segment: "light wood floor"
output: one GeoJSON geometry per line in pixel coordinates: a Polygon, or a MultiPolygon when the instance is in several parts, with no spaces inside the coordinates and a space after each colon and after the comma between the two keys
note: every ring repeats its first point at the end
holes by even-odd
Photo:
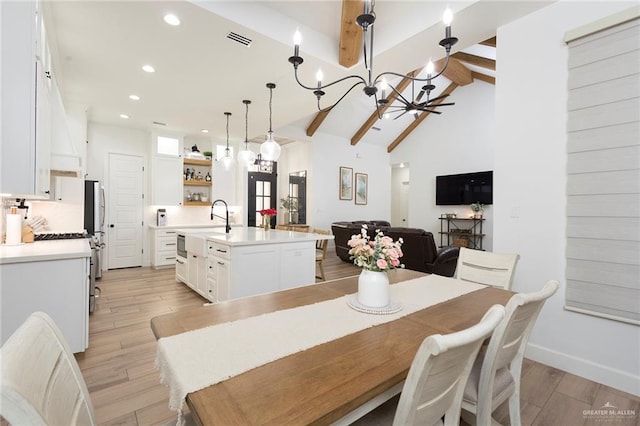
{"type": "MultiPolygon", "coordinates": [[[[168,390],[159,382],[159,375],[154,366],[156,343],[150,327],[150,318],[165,313],[199,306],[206,301],[182,284],[175,282],[173,269],[154,270],[148,267],[106,271],[98,284],[102,290],[96,310],[90,317],[90,345],[87,351],[76,356],[88,387],[100,425],[145,425],[164,424],[176,417],[168,409],[168,390]]],[[[554,425],[563,426],[599,424],[640,426],[640,398],[616,390],[532,361],[526,361],[523,371],[521,396],[522,400],[522,420],[525,425],[554,425]],[[583,410],[602,408],[608,402],[623,410],[635,410],[636,415],[623,421],[615,418],[600,419],[583,417],[583,410]]],[[[327,280],[359,274],[360,269],[340,260],[332,252],[324,263],[327,280]]],[[[503,405],[495,417],[505,424],[508,410],[503,405]]]]}

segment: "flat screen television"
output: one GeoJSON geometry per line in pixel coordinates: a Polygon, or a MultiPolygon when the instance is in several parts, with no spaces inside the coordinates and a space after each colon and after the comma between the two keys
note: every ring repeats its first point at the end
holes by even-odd
{"type": "Polygon", "coordinates": [[[469,204],[477,202],[487,205],[492,204],[492,195],[493,171],[480,172],[450,175],[436,176],[436,205],[458,205],[469,204]]]}

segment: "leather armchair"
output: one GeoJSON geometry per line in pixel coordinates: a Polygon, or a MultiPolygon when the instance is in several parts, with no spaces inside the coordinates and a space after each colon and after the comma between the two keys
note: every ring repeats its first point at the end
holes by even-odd
{"type": "Polygon", "coordinates": [[[336,222],[332,224],[332,231],[335,238],[336,254],[344,261],[351,263],[349,258],[347,241],[355,234],[359,234],[363,223],[368,224],[368,234],[373,239],[376,229],[380,229],[384,234],[395,240],[402,238],[404,242],[402,248],[404,255],[401,260],[405,268],[443,276],[452,277],[455,272],[459,251],[458,247],[447,247],[437,248],[432,233],[419,228],[390,227],[387,221],[356,221],[352,222],[336,222]]]}

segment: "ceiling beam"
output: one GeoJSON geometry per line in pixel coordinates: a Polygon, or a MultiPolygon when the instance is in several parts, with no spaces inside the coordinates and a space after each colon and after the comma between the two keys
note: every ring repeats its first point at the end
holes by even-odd
{"type": "Polygon", "coordinates": [[[362,29],[356,22],[356,18],[363,12],[364,4],[364,0],[343,0],[342,5],[342,11],[341,26],[339,46],[339,64],[348,68],[358,63],[360,52],[362,45],[362,29]]]}
{"type": "MultiPolygon", "coordinates": [[[[458,85],[463,86],[467,85],[473,82],[473,78],[471,74],[471,70],[463,64],[457,60],[450,56],[449,62],[447,67],[442,75],[458,85]]],[[[446,61],[444,58],[436,62],[436,70],[441,69],[446,61]]]]}
{"type": "MultiPolygon", "coordinates": [[[[358,130],[351,139],[351,145],[356,145],[376,122],[379,118],[378,112],[376,109],[358,130]]],[[[412,77],[419,73],[423,68],[420,68],[409,73],[401,80],[399,84],[395,86],[397,91],[402,93],[412,81],[408,77],[412,77]]],[[[389,106],[391,106],[397,97],[397,93],[393,91],[386,97],[387,103],[379,107],[379,114],[382,116],[389,106]]]]}
{"type": "MultiPolygon", "coordinates": [[[[412,121],[410,125],[387,147],[387,152],[389,153],[393,151],[413,130],[415,130],[421,122],[425,120],[430,113],[427,111],[425,111],[416,119],[412,121]]],[[[446,94],[451,94],[459,85],[453,82],[438,96],[446,94]]],[[[437,105],[443,102],[449,98],[443,98],[436,101],[431,104],[433,106],[437,105]]]]}
{"type": "Polygon", "coordinates": [[[479,43],[479,44],[491,47],[497,47],[497,37],[495,36],[493,37],[492,37],[479,43]]]}
{"type": "Polygon", "coordinates": [[[488,69],[495,70],[496,68],[496,61],[493,59],[478,56],[470,54],[463,52],[457,52],[450,56],[461,61],[477,66],[488,69]]]}
{"type": "Polygon", "coordinates": [[[495,85],[495,77],[480,73],[472,71],[472,77],[475,79],[489,83],[495,85]]]}
{"type": "Polygon", "coordinates": [[[310,137],[314,135],[314,134],[328,115],[331,110],[329,109],[327,110],[323,110],[318,112],[313,120],[307,128],[306,131],[306,135],[310,137]]]}

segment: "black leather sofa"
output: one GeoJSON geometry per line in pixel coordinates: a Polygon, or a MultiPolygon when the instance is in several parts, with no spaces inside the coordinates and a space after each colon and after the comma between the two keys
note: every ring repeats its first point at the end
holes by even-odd
{"type": "Polygon", "coordinates": [[[400,260],[408,269],[450,277],[454,275],[460,248],[454,247],[445,247],[437,249],[432,233],[419,228],[391,227],[389,221],[343,221],[332,223],[331,228],[335,239],[336,255],[346,262],[352,262],[348,253],[349,247],[347,243],[351,236],[360,233],[362,224],[367,224],[369,237],[374,239],[376,230],[380,229],[384,235],[391,237],[394,241],[403,238],[402,250],[404,255],[400,260]]]}

